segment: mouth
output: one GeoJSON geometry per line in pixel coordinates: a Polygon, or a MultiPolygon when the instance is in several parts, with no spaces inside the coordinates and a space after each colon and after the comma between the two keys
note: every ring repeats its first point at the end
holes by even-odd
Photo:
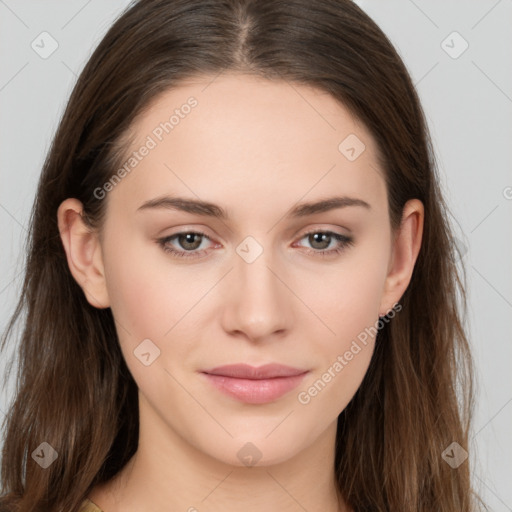
{"type": "Polygon", "coordinates": [[[206,370],[201,372],[210,384],[223,393],[242,402],[252,404],[262,404],[274,401],[296,388],[309,371],[278,364],[269,364],[257,368],[244,364],[222,366],[206,370]]]}

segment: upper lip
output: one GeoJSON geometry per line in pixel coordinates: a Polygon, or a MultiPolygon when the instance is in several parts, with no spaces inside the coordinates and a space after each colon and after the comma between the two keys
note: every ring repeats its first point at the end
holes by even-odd
{"type": "Polygon", "coordinates": [[[274,363],[256,367],[241,363],[239,364],[225,365],[202,371],[205,373],[215,375],[220,375],[235,378],[242,378],[255,380],[282,377],[287,377],[299,375],[309,371],[284,365],[274,363]]]}

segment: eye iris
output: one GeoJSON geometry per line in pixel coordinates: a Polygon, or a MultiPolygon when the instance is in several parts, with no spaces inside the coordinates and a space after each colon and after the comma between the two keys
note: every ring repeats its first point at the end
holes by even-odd
{"type": "Polygon", "coordinates": [[[196,233],[187,233],[183,235],[179,235],[178,240],[181,246],[185,249],[193,250],[198,248],[200,246],[201,240],[201,235],[200,235],[196,233]],[[190,240],[194,238],[194,237],[198,237],[197,238],[195,243],[190,240]],[[196,241],[199,240],[199,242],[196,241]]]}
{"type": "Polygon", "coordinates": [[[309,235],[309,241],[313,247],[314,247],[321,250],[327,248],[329,245],[331,240],[331,236],[329,234],[323,233],[314,233],[309,235]],[[322,247],[315,247],[314,243],[320,242],[320,244],[325,244],[326,240],[327,241],[326,245],[322,247]],[[327,240],[324,239],[325,236],[327,240]]]}

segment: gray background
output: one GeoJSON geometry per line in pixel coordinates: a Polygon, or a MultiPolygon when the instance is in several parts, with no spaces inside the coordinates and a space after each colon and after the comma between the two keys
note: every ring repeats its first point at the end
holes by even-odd
{"type": "MultiPolygon", "coordinates": [[[[478,396],[471,443],[467,449],[472,463],[476,465],[474,483],[493,511],[512,511],[512,437],[512,389],[510,371],[512,352],[510,321],[512,314],[512,222],[512,29],[512,0],[435,0],[358,0],[358,4],[374,19],[394,43],[405,62],[418,89],[428,120],[438,160],[443,190],[450,207],[454,229],[464,253],[461,263],[467,267],[469,300],[468,325],[477,372],[478,396]]],[[[129,2],[125,1],[87,0],[46,1],[36,0],[0,0],[0,227],[2,238],[0,257],[0,330],[4,328],[13,309],[21,281],[23,266],[23,243],[40,170],[62,111],[80,70],[114,19],[129,2]],[[45,50],[51,49],[49,36],[39,36],[46,30],[58,44],[56,51],[44,60],[31,46],[45,37],[45,50]]],[[[13,379],[0,396],[0,421],[6,411],[14,391],[13,379]]],[[[0,376],[4,373],[5,361],[0,361],[0,376]]]]}

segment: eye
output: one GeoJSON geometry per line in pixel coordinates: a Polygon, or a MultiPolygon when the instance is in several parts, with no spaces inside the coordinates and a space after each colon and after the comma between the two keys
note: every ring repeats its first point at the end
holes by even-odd
{"type": "Polygon", "coordinates": [[[165,252],[170,253],[174,256],[186,258],[193,258],[200,257],[204,251],[195,252],[201,245],[203,239],[211,240],[205,233],[196,231],[188,231],[186,232],[182,232],[157,240],[159,244],[165,252]],[[176,239],[177,243],[185,250],[178,250],[169,244],[176,239]]]}
{"type": "Polygon", "coordinates": [[[348,246],[352,246],[354,243],[353,238],[335,232],[329,231],[314,230],[305,234],[301,239],[307,238],[308,242],[312,245],[313,248],[319,250],[309,250],[305,251],[309,254],[325,256],[335,255],[344,251],[348,246]],[[327,247],[331,246],[331,242],[334,242],[334,248],[328,249],[327,251],[327,247]]]}
{"type": "MultiPolygon", "coordinates": [[[[157,241],[164,251],[180,258],[196,258],[201,257],[207,250],[198,251],[205,239],[211,241],[211,239],[205,233],[198,231],[186,231],[174,234],[170,236],[159,239],[157,241]],[[177,248],[172,242],[176,242],[182,249],[177,248]]],[[[352,238],[335,232],[329,231],[314,230],[309,232],[302,236],[301,240],[307,238],[313,249],[306,249],[306,253],[315,255],[326,256],[339,254],[354,243],[352,238]],[[327,249],[333,241],[335,248],[327,249]]]]}

